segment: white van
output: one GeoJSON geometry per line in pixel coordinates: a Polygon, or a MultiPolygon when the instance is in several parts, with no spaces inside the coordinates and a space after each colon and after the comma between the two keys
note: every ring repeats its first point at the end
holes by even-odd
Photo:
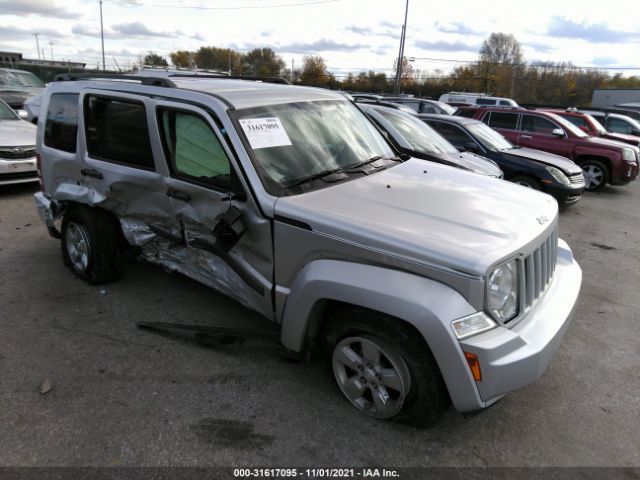
{"type": "Polygon", "coordinates": [[[453,105],[480,105],[493,106],[516,107],[520,106],[513,100],[508,98],[488,96],[488,95],[482,93],[464,92],[450,92],[440,96],[439,101],[453,105]]]}

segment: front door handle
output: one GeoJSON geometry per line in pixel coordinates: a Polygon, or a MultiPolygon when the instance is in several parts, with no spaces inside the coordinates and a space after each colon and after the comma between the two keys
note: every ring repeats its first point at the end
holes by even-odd
{"type": "Polygon", "coordinates": [[[95,177],[93,178],[101,179],[103,178],[103,174],[99,171],[95,169],[91,168],[86,168],[81,170],[81,175],[84,176],[95,177]]]}
{"type": "Polygon", "coordinates": [[[166,190],[166,195],[173,198],[186,202],[188,202],[192,199],[188,193],[182,191],[171,189],[166,190]]]}
{"type": "Polygon", "coordinates": [[[521,138],[530,139],[533,137],[529,135],[521,135],[521,138]]]}

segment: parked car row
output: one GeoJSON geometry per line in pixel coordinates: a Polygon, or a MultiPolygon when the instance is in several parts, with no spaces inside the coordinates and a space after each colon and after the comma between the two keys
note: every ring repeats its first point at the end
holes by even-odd
{"type": "MultiPolygon", "coordinates": [[[[425,426],[433,424],[451,402],[460,412],[488,407],[509,392],[535,381],[549,364],[569,324],[580,290],[582,273],[568,245],[558,237],[558,203],[548,195],[501,180],[496,168],[476,175],[478,155],[459,152],[421,118],[377,100],[357,102],[328,90],[227,78],[163,78],[139,82],[68,77],[52,83],[43,94],[37,136],[41,191],[35,194],[36,206],[52,237],[60,239],[64,264],[75,274],[93,285],[117,280],[123,272],[123,256],[128,252],[211,286],[280,325],[282,345],[305,356],[324,343],[339,391],[357,410],[369,416],[425,426]]],[[[506,152],[515,149],[485,128],[476,136],[506,152]]],[[[556,170],[545,169],[550,179],[556,170]]]]}

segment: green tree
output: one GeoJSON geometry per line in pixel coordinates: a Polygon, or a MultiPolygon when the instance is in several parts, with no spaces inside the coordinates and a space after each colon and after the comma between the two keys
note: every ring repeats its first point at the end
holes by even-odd
{"type": "Polygon", "coordinates": [[[195,62],[195,52],[180,50],[181,51],[171,52],[169,56],[170,56],[171,62],[174,66],[182,68],[188,68],[192,67],[195,62]]]}
{"type": "Polygon", "coordinates": [[[143,58],[144,65],[157,66],[165,67],[168,66],[166,59],[153,51],[149,51],[147,55],[143,58]]]}
{"type": "Polygon", "coordinates": [[[257,48],[245,54],[243,58],[243,64],[245,69],[245,73],[254,76],[280,76],[282,71],[284,72],[286,65],[283,59],[270,48],[257,48]]]}
{"type": "Polygon", "coordinates": [[[303,65],[300,80],[302,84],[306,85],[326,87],[330,84],[335,83],[335,78],[328,70],[328,68],[323,58],[317,55],[311,55],[303,57],[303,65]]]}

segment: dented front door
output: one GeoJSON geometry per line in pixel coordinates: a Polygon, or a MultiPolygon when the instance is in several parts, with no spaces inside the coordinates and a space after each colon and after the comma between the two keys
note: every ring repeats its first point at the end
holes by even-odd
{"type": "Polygon", "coordinates": [[[162,157],[169,174],[165,177],[166,191],[174,218],[181,230],[182,248],[178,270],[236,299],[250,308],[272,317],[271,293],[273,268],[271,234],[271,224],[261,216],[251,196],[242,182],[237,164],[214,112],[193,106],[163,101],[155,101],[155,133],[162,148],[162,157]]]}

